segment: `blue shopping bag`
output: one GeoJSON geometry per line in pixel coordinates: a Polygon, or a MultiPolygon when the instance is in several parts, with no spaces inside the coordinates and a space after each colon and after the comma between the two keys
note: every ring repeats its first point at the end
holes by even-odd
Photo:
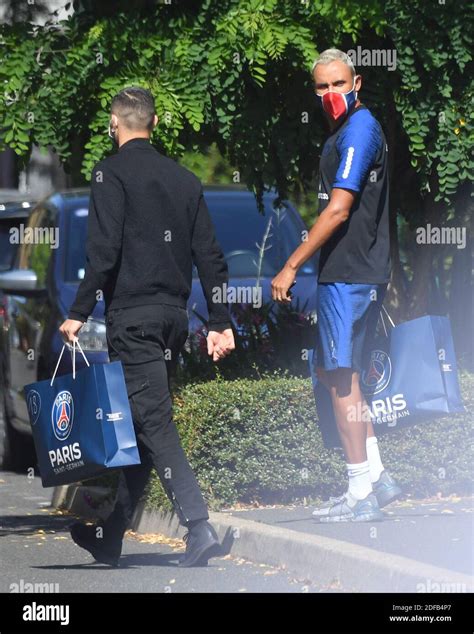
{"type": "MultiPolygon", "coordinates": [[[[447,415],[466,411],[460,393],[454,347],[449,319],[444,316],[427,315],[395,326],[387,313],[393,327],[387,329],[381,313],[384,333],[370,341],[364,353],[363,371],[360,376],[360,386],[369,407],[369,413],[376,434],[422,422],[428,422],[447,415]]],[[[318,421],[324,444],[328,448],[341,446],[329,392],[317,378],[313,364],[313,350],[310,350],[309,360],[313,389],[318,415],[318,421]]]]}
{"type": "Polygon", "coordinates": [[[104,364],[89,365],[88,361],[77,342],[79,348],[88,366],[75,372],[75,345],[73,345],[73,373],[55,377],[65,346],[63,346],[52,379],[25,385],[24,390],[43,487],[65,484],[101,475],[111,468],[140,464],[140,460],[121,361],[104,364]]]}

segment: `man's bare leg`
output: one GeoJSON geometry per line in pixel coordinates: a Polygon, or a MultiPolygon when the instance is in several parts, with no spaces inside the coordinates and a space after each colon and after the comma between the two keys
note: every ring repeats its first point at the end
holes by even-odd
{"type": "Polygon", "coordinates": [[[366,400],[360,389],[359,374],[348,368],[342,368],[332,371],[327,371],[318,367],[317,372],[319,379],[330,392],[337,425],[345,455],[348,463],[361,463],[368,459],[370,466],[371,482],[377,481],[383,469],[378,448],[373,425],[369,412],[369,408],[366,400]]]}
{"type": "Polygon", "coordinates": [[[381,460],[376,436],[369,412],[369,407],[359,385],[359,374],[350,369],[342,369],[334,371],[326,371],[322,368],[316,368],[318,378],[325,387],[330,391],[337,425],[347,462],[357,464],[367,461],[369,465],[370,482],[374,487],[377,482],[376,494],[380,507],[385,506],[402,495],[402,490],[393,478],[385,471],[381,460]],[[384,478],[383,482],[379,479],[384,472],[384,478]],[[360,431],[361,429],[365,431],[365,436],[360,431]]]}
{"type": "Polygon", "coordinates": [[[313,518],[322,522],[328,522],[349,520],[354,521],[381,521],[383,517],[373,491],[366,445],[367,437],[367,412],[364,408],[364,398],[359,387],[359,374],[351,368],[339,368],[335,370],[326,371],[322,368],[316,368],[318,378],[329,391],[331,395],[332,404],[342,446],[344,450],[349,484],[348,489],[342,498],[332,501],[313,511],[313,518]]]}
{"type": "Polygon", "coordinates": [[[373,425],[369,412],[369,407],[363,395],[362,394],[363,402],[363,411],[367,413],[367,431],[366,446],[370,469],[371,482],[374,483],[378,481],[384,469],[381,459],[378,444],[373,425]]]}
{"type": "MultiPolygon", "coordinates": [[[[366,441],[369,431],[367,420],[367,410],[363,409],[364,404],[367,405],[360,389],[359,382],[359,374],[350,368],[339,368],[335,370],[327,371],[318,367],[317,372],[318,378],[330,392],[338,430],[346,458],[348,463],[361,463],[367,461],[366,441]]],[[[372,423],[370,423],[370,434],[374,434],[372,423]]]]}
{"type": "MultiPolygon", "coordinates": [[[[375,433],[372,421],[371,420],[370,415],[367,415],[367,438],[374,437],[375,437],[375,433]]],[[[362,394],[363,402],[363,412],[369,412],[369,408],[364,396],[362,394]]]]}

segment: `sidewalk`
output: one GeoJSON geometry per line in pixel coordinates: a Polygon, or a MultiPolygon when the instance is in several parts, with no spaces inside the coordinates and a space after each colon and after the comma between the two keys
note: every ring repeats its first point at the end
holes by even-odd
{"type": "Polygon", "coordinates": [[[473,500],[468,498],[448,498],[444,500],[428,501],[410,501],[394,503],[384,509],[386,517],[385,522],[373,523],[353,523],[321,524],[311,520],[311,513],[314,507],[272,508],[243,511],[232,511],[232,515],[312,535],[319,535],[366,547],[381,552],[404,556],[420,562],[466,574],[472,574],[474,553],[473,541],[474,529],[473,500]]]}
{"type": "MultiPolygon", "coordinates": [[[[336,591],[363,592],[473,592],[473,499],[452,497],[445,499],[397,502],[385,509],[387,519],[383,522],[354,524],[356,523],[318,524],[311,519],[312,507],[297,506],[256,508],[245,510],[232,510],[210,513],[210,519],[217,531],[224,547],[224,553],[259,563],[285,568],[300,578],[329,587],[336,591]]],[[[52,503],[84,517],[104,517],[109,513],[110,504],[99,505],[107,491],[91,487],[71,485],[55,489],[52,503]]],[[[132,529],[138,533],[159,533],[170,538],[182,538],[186,531],[172,514],[146,510],[139,506],[134,518],[132,529]]]]}

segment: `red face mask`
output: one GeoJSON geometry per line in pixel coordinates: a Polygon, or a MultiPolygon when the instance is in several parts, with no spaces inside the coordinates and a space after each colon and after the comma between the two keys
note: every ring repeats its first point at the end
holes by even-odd
{"type": "Polygon", "coordinates": [[[327,92],[323,95],[317,95],[318,101],[324,110],[332,119],[336,121],[342,116],[346,115],[355,103],[357,98],[357,94],[354,90],[355,84],[355,77],[353,87],[348,93],[341,93],[330,91],[327,92]]]}

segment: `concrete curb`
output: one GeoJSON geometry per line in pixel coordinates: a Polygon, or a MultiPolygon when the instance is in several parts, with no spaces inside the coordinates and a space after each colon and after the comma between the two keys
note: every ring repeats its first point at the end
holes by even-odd
{"type": "MultiPolygon", "coordinates": [[[[318,535],[311,535],[234,516],[229,512],[209,512],[210,520],[217,532],[226,552],[255,562],[284,568],[299,578],[337,590],[357,592],[474,592],[474,583],[470,576],[416,561],[405,557],[373,550],[369,548],[318,535]]],[[[92,519],[106,517],[110,509],[110,501],[106,501],[107,489],[74,485],[58,487],[53,494],[52,505],[64,508],[75,514],[92,519]]],[[[160,533],[170,538],[182,538],[186,530],[172,513],[146,510],[143,504],[136,509],[131,528],[137,533],[160,533]]]]}

